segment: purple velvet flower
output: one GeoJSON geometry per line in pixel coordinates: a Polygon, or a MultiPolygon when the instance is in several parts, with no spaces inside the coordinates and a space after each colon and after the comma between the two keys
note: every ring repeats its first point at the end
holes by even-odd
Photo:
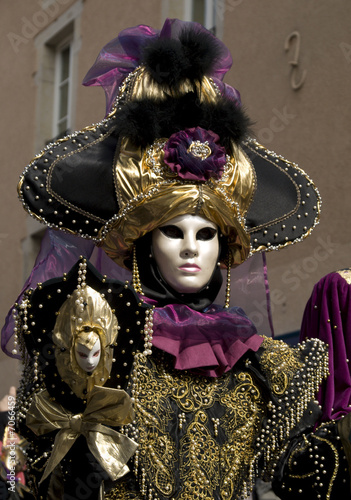
{"type": "Polygon", "coordinates": [[[175,174],[184,179],[199,181],[206,181],[211,178],[220,179],[223,173],[226,160],[226,152],[224,147],[220,146],[219,141],[219,136],[211,131],[197,127],[183,130],[172,135],[169,139],[164,147],[164,161],[175,174]]]}

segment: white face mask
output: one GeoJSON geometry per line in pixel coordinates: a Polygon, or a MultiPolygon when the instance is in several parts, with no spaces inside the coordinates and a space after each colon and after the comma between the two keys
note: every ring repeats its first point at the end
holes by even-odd
{"type": "Polygon", "coordinates": [[[184,215],[174,218],[152,232],[152,242],[153,254],[159,270],[164,280],[176,291],[180,293],[195,293],[201,290],[209,281],[217,264],[219,250],[218,229],[215,224],[199,216],[184,215]]]}
{"type": "Polygon", "coordinates": [[[97,339],[92,349],[90,349],[82,344],[78,343],[75,344],[75,354],[78,365],[86,372],[93,372],[97,366],[100,360],[101,354],[101,346],[100,339],[97,339]]]}

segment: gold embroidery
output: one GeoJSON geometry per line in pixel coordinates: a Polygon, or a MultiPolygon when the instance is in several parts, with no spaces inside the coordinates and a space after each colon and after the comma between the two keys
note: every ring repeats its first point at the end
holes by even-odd
{"type": "MultiPolygon", "coordinates": [[[[139,432],[139,442],[138,459],[143,465],[146,475],[162,494],[166,496],[173,494],[175,488],[173,466],[177,460],[175,443],[166,431],[167,425],[172,416],[169,399],[170,395],[169,388],[160,377],[154,377],[158,373],[156,365],[151,361],[152,369],[147,365],[146,358],[138,353],[135,357],[136,368],[134,374],[134,381],[133,396],[135,400],[135,407],[136,421],[139,432]]],[[[146,480],[143,475],[142,483],[146,480]]],[[[142,484],[142,493],[144,488],[142,484]]]]}
{"type": "Polygon", "coordinates": [[[290,347],[282,341],[275,341],[270,338],[265,338],[262,346],[266,349],[262,357],[262,366],[266,376],[274,393],[278,395],[282,395],[290,384],[293,377],[297,370],[302,368],[303,364],[298,357],[298,352],[290,347]]]}
{"type": "Polygon", "coordinates": [[[135,423],[125,427],[125,432],[140,444],[134,460],[134,473],[141,497],[174,500],[207,500],[217,498],[240,498],[250,495],[260,460],[264,470],[263,479],[270,480],[274,468],[287,442],[289,434],[306,410],[328,368],[328,361],[323,344],[316,340],[310,341],[308,350],[304,343],[295,349],[291,349],[283,343],[268,339],[264,343],[265,350],[254,360],[246,359],[241,368],[217,378],[210,378],[172,369],[169,356],[156,350],[150,358],[136,353],[130,387],[135,401],[135,423]],[[301,367],[311,372],[308,378],[303,378],[301,367]],[[284,378],[276,377],[275,370],[283,370],[284,378]],[[271,386],[276,389],[276,397],[270,398],[271,386]],[[279,395],[287,383],[286,391],[279,395]]]}
{"type": "Polygon", "coordinates": [[[255,450],[255,441],[260,431],[260,423],[264,414],[264,403],[258,387],[247,372],[241,372],[234,378],[231,373],[219,378],[207,378],[171,369],[165,358],[152,360],[137,355],[135,371],[133,375],[136,418],[140,447],[137,460],[140,469],[146,472],[139,478],[142,493],[160,491],[165,497],[179,500],[216,498],[220,490],[223,498],[230,498],[234,489],[238,494],[242,491],[249,493],[254,476],[255,450]],[[173,484],[174,468],[179,468],[179,493],[175,497],[173,484]],[[177,456],[172,436],[176,435],[171,425],[178,425],[179,446],[177,456]],[[214,405],[218,406],[214,427],[213,419],[208,412],[214,405]],[[163,478],[157,474],[163,464],[163,478]],[[173,417],[169,409],[173,407],[173,417]],[[182,415],[180,426],[179,415],[182,415]],[[164,440],[163,446],[158,445],[164,440]]]}
{"type": "MultiPolygon", "coordinates": [[[[303,437],[304,439],[304,443],[300,443],[292,452],[289,458],[288,463],[290,470],[292,470],[294,465],[295,465],[294,461],[296,460],[296,455],[306,452],[306,451],[311,444],[308,441],[305,435],[303,437]]],[[[315,475],[316,474],[315,470],[312,472],[308,472],[302,475],[289,474],[289,477],[292,478],[303,479],[311,477],[315,475]]]]}
{"type": "Polygon", "coordinates": [[[172,398],[176,401],[178,406],[184,411],[191,412],[201,409],[212,407],[216,399],[218,399],[218,387],[220,384],[221,390],[225,390],[228,384],[228,377],[221,378],[221,379],[196,376],[177,371],[173,371],[170,377],[163,368],[162,375],[164,380],[172,394],[172,398]]]}
{"type": "Polygon", "coordinates": [[[219,449],[218,445],[212,437],[207,426],[209,423],[208,418],[204,412],[198,411],[195,416],[193,422],[188,426],[186,434],[181,440],[180,453],[180,475],[183,486],[179,500],[198,499],[214,498],[214,491],[219,483],[219,449]]]}
{"type": "Polygon", "coordinates": [[[116,487],[115,487],[109,492],[104,494],[104,500],[143,500],[143,497],[139,494],[134,492],[130,492],[127,488],[127,487],[124,481],[122,480],[122,481],[117,483],[116,487]]]}
{"type": "MultiPolygon", "coordinates": [[[[238,385],[231,391],[226,394],[221,398],[221,402],[227,409],[223,419],[223,427],[228,437],[228,441],[221,447],[221,467],[222,471],[221,488],[221,498],[233,498],[233,496],[238,494],[238,486],[241,483],[240,478],[244,477],[253,481],[253,474],[252,465],[255,459],[255,442],[260,430],[265,411],[264,407],[264,403],[258,387],[254,383],[252,378],[247,372],[240,372],[237,376],[238,385]]],[[[249,487],[245,494],[249,494],[249,487]]]]}

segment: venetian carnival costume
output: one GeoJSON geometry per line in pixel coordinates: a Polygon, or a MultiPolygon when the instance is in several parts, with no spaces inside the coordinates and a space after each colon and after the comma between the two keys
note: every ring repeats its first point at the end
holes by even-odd
{"type": "MultiPolygon", "coordinates": [[[[284,485],[284,450],[311,430],[321,411],[314,399],[320,385],[328,373],[327,348],[318,339],[306,342],[293,349],[282,343],[258,335],[253,324],[239,308],[229,308],[230,285],[228,278],[225,308],[213,304],[221,285],[221,267],[228,269],[241,263],[252,253],[281,248],[306,238],[319,219],[320,199],[317,189],[302,169],[247,137],[248,119],[241,109],[239,93],[221,81],[231,64],[231,55],[221,42],[197,24],[168,19],[160,32],[144,25],[124,31],[103,49],[84,81],[86,85],[103,85],[107,98],[107,114],[104,120],[46,147],[26,168],[19,185],[19,195],[26,210],[46,225],[92,240],[118,265],[133,269],[132,283],[124,283],[97,272],[83,255],[70,271],[27,290],[14,310],[16,340],[26,364],[19,399],[19,426],[32,444],[27,457],[36,498],[55,498],[160,499],[245,499],[258,476],[284,485]],[[219,263],[205,287],[196,293],[178,293],[163,279],[153,254],[150,232],[183,214],[200,216],[219,227],[219,263]],[[82,326],[94,331],[102,353],[96,373],[79,369],[72,353],[82,326]]],[[[336,434],[330,435],[339,462],[314,489],[315,498],[338,498],[349,491],[346,460],[336,434]]]]}
{"type": "MultiPolygon", "coordinates": [[[[306,438],[304,443],[295,442],[289,449],[285,459],[290,463],[285,472],[286,485],[295,495],[302,487],[306,495],[313,495],[313,485],[320,480],[320,470],[326,469],[322,460],[321,445],[324,441],[327,448],[337,456],[331,442],[326,439],[329,433],[336,433],[336,424],[338,429],[338,434],[349,462],[351,458],[350,436],[351,428],[351,372],[350,368],[351,350],[350,312],[351,308],[351,269],[345,269],[330,273],[319,280],[313,289],[311,296],[306,305],[302,321],[300,337],[301,342],[311,338],[320,339],[328,345],[329,357],[329,370],[330,376],[322,383],[317,397],[322,410],[315,424],[315,431],[306,438]],[[311,467],[306,460],[305,449],[312,449],[318,472],[311,467]]],[[[276,490],[279,494],[279,485],[276,490]]]]}

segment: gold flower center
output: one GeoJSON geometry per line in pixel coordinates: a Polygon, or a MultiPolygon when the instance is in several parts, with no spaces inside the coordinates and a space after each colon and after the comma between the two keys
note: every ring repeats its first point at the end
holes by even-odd
{"type": "Polygon", "coordinates": [[[208,141],[202,142],[198,140],[192,142],[187,150],[187,152],[198,158],[202,160],[204,160],[210,156],[212,152],[211,149],[208,144],[208,141]]]}

